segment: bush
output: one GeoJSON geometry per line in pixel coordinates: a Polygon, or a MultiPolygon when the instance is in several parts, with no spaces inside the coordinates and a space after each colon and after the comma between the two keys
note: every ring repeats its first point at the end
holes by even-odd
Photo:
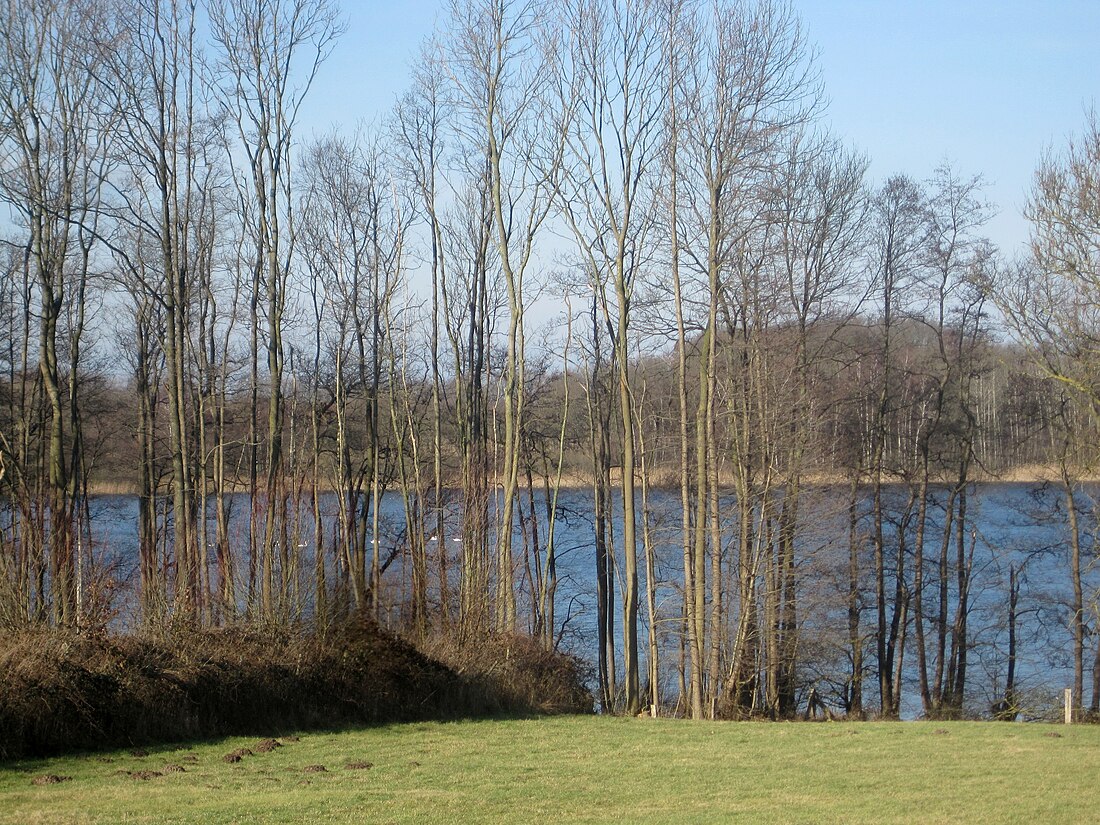
{"type": "Polygon", "coordinates": [[[423,644],[424,650],[465,677],[498,712],[589,713],[594,712],[594,701],[588,686],[592,678],[591,668],[579,658],[556,651],[549,650],[533,638],[516,634],[498,634],[465,642],[453,636],[435,635],[423,644]]]}
{"type": "Polygon", "coordinates": [[[440,645],[441,652],[461,654],[450,667],[368,621],[354,620],[325,635],[234,628],[196,632],[176,632],[160,637],[120,636],[89,637],[67,630],[28,630],[0,640],[0,759],[49,755],[67,751],[231,735],[271,735],[280,731],[357,724],[484,715],[499,712],[592,710],[578,661],[548,652],[522,637],[510,637],[472,648],[440,645]]]}

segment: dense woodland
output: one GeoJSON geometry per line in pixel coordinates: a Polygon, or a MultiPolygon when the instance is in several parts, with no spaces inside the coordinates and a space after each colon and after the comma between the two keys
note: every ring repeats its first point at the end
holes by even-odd
{"type": "MultiPolygon", "coordinates": [[[[551,648],[561,643],[557,572],[558,498],[569,487],[590,491],[588,570],[598,595],[596,696],[607,712],[654,708],[696,717],[793,716],[807,699],[806,657],[821,645],[818,606],[805,594],[821,570],[805,535],[823,524],[815,493],[826,485],[845,502],[830,573],[842,598],[832,605],[831,707],[852,716],[898,716],[904,689],[930,717],[967,713],[974,547],[968,502],[981,480],[1047,474],[1067,509],[1064,630],[1072,639],[1077,701],[1100,702],[1097,597],[1090,586],[1093,463],[1100,384],[1100,124],[1090,118],[1079,140],[1039,158],[1029,202],[1031,254],[1010,262],[982,236],[990,214],[979,176],[948,165],[870,182],[867,159],[830,132],[811,36],[782,1],[453,0],[439,32],[425,41],[403,98],[372,127],[305,140],[298,113],[344,26],[330,0],[0,0],[0,582],[0,628],[42,624],[97,628],[113,620],[123,582],[136,593],[134,623],[150,629],[246,623],[324,627],[338,616],[364,611],[416,639],[439,631],[470,639],[524,631],[551,648]],[[106,489],[133,491],[140,501],[132,579],[91,528],[89,501],[106,489]],[[656,622],[656,492],[674,496],[677,609],[656,622]],[[380,518],[385,494],[403,498],[403,524],[380,518]],[[230,531],[231,510],[248,508],[244,539],[230,531]]],[[[1011,649],[997,714],[1016,718],[1011,649]]],[[[1019,584],[1012,570],[1003,601],[1014,635],[1019,584]]]]}

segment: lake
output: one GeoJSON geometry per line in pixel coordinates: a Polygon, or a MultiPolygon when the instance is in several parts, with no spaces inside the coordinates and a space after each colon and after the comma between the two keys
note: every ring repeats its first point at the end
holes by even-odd
{"type": "MultiPolygon", "coordinates": [[[[1007,666],[1007,615],[1009,567],[1020,570],[1018,684],[1038,713],[1058,702],[1062,688],[1072,684],[1073,668],[1070,620],[1069,535],[1063,493],[1058,488],[1032,483],[982,483],[971,486],[968,503],[974,558],[969,616],[970,666],[967,706],[979,713],[1000,695],[1007,666]]],[[[848,535],[847,489],[839,485],[806,489],[796,555],[800,636],[802,648],[800,677],[804,685],[827,685],[829,678],[843,672],[846,651],[848,535]]],[[[591,491],[571,488],[560,493],[557,542],[558,586],[556,601],[557,633],[565,650],[595,661],[596,613],[595,569],[591,491]]],[[[656,491],[651,494],[651,532],[655,549],[658,635],[662,642],[661,691],[667,697],[675,691],[682,592],[679,491],[656,491]]],[[[137,498],[125,495],[97,495],[90,501],[91,532],[100,557],[114,560],[135,582],[137,498]]],[[[1100,577],[1095,549],[1094,487],[1078,490],[1084,556],[1082,563],[1087,621],[1094,628],[1100,577]]],[[[869,492],[864,491],[862,504],[863,560],[861,627],[869,635],[875,626],[875,607],[870,544],[869,492]]],[[[938,554],[947,490],[932,490],[926,544],[927,576],[938,554]]],[[[387,493],[381,506],[383,546],[399,540],[404,521],[400,495],[387,493]]],[[[235,547],[247,548],[249,502],[246,494],[231,495],[231,539],[235,547]]],[[[907,493],[900,486],[887,488],[889,545],[897,540],[897,519],[907,493]]],[[[915,674],[908,667],[903,688],[902,713],[909,718],[919,713],[915,674]]],[[[457,557],[461,507],[456,503],[447,510],[449,557],[457,557]]],[[[729,548],[737,527],[729,499],[722,504],[732,514],[723,521],[725,571],[735,562],[729,548]]],[[[403,587],[410,571],[400,555],[384,576],[392,589],[403,587]]],[[[304,558],[313,559],[312,534],[307,520],[299,540],[304,558]]],[[[335,520],[336,498],[330,493],[323,498],[324,519],[330,530],[335,520]]],[[[875,704],[875,676],[868,672],[864,687],[865,705],[875,704]]],[[[874,666],[874,643],[869,638],[864,658],[869,668],[874,666]]],[[[1093,654],[1086,650],[1086,705],[1093,654]]],[[[132,619],[132,597],[119,620],[125,625],[132,619]]],[[[522,565],[522,537],[517,529],[516,564],[522,565]]],[[[621,509],[616,501],[615,542],[621,529],[621,509]]],[[[641,637],[645,648],[646,620],[643,596],[641,637]]],[[[247,569],[247,559],[237,561],[241,577],[247,569]]],[[[540,521],[544,509],[540,493],[536,498],[540,521]]],[[[639,548],[642,587],[646,576],[639,548]]],[[[1095,637],[1088,638],[1085,647],[1095,649],[1095,637]]],[[[912,524],[906,538],[912,551],[912,524]]],[[[527,594],[520,593],[520,616],[527,594]]],[[[931,609],[931,592],[926,597],[926,609],[931,609]]]]}

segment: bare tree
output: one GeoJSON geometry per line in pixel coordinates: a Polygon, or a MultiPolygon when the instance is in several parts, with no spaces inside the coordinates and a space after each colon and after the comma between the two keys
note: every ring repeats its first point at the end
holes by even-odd
{"type": "Polygon", "coordinates": [[[630,310],[637,277],[647,255],[646,238],[653,225],[654,180],[659,170],[664,87],[662,62],[664,37],[657,3],[628,3],[579,0],[562,4],[564,40],[558,72],[564,94],[563,111],[570,113],[565,129],[568,151],[561,201],[563,215],[571,227],[587,271],[592,273],[596,301],[611,339],[617,380],[618,411],[621,422],[620,458],[623,511],[623,644],[626,712],[637,713],[641,706],[638,646],[638,592],[635,411],[631,385],[630,310]]]}
{"type": "Polygon", "coordinates": [[[538,3],[497,0],[464,0],[451,5],[452,38],[447,53],[457,105],[465,118],[464,133],[484,161],[485,176],[483,180],[492,230],[492,243],[507,299],[508,319],[503,397],[503,466],[501,470],[501,513],[496,545],[496,600],[494,624],[498,630],[512,631],[517,623],[513,551],[514,513],[519,476],[525,400],[525,281],[532,259],[536,237],[549,212],[560,151],[545,90],[548,79],[541,28],[542,24],[538,3]]]}
{"type": "MultiPolygon", "coordinates": [[[[131,281],[140,324],[151,300],[165,320],[159,348],[164,353],[171,464],[173,553],[178,574],[174,594],[181,619],[194,624],[209,619],[205,515],[208,444],[205,413],[216,368],[207,354],[211,335],[211,287],[215,236],[223,217],[217,206],[224,171],[214,153],[220,137],[217,126],[204,109],[200,91],[200,57],[195,37],[197,6],[150,0],[138,0],[122,8],[113,43],[102,43],[122,118],[118,130],[119,163],[127,172],[126,194],[110,209],[122,236],[111,246],[131,281]],[[193,332],[202,326],[202,341],[195,340],[193,332]],[[155,255],[155,267],[146,262],[155,255]]],[[[228,593],[232,561],[227,543],[219,542],[217,553],[223,583],[218,601],[219,610],[234,610],[228,593]]],[[[144,393],[157,390],[140,375],[144,393]]]]}
{"type": "Polygon", "coordinates": [[[730,431],[738,512],[738,619],[728,693],[736,713],[754,706],[757,657],[755,563],[757,505],[768,492],[758,489],[756,439],[760,398],[752,398],[756,368],[752,352],[764,285],[762,281],[768,218],[760,197],[784,134],[812,118],[820,101],[815,69],[797,17],[785,5],[735,3],[715,9],[711,19],[705,19],[693,71],[685,77],[685,110],[680,163],[687,241],[682,249],[701,281],[706,303],[699,344],[698,393],[695,415],[695,450],[693,542],[694,634],[693,668],[706,668],[710,713],[714,714],[719,696],[721,639],[706,636],[709,575],[710,628],[713,635],[722,626],[722,579],[718,500],[718,456],[716,444],[718,324],[724,318],[731,346],[730,355],[740,373],[730,394],[733,421],[730,431]]]}
{"type": "Polygon", "coordinates": [[[766,705],[777,718],[794,715],[798,642],[798,625],[796,569],[803,560],[795,558],[800,540],[803,477],[812,470],[811,445],[816,434],[816,382],[832,377],[826,367],[835,338],[862,306],[865,290],[862,267],[867,201],[863,179],[868,161],[830,137],[795,132],[776,171],[770,197],[771,217],[778,226],[780,257],[779,285],[792,321],[793,345],[785,383],[790,387],[779,448],[786,468],[774,559],[769,565],[772,579],[765,591],[768,654],[766,658],[766,705]]]}
{"type": "Polygon", "coordinates": [[[430,366],[432,378],[432,512],[434,523],[431,533],[436,554],[439,617],[443,623],[448,622],[450,613],[447,538],[444,493],[443,432],[444,374],[441,347],[443,324],[442,288],[446,273],[445,243],[439,205],[441,168],[444,148],[444,127],[450,108],[444,91],[445,77],[439,60],[433,60],[430,49],[426,49],[421,66],[414,76],[414,86],[397,105],[393,127],[400,173],[410,183],[420,207],[414,211],[426,221],[429,234],[431,275],[430,366]]]}
{"type": "MultiPolygon", "coordinates": [[[[1090,111],[1082,134],[1070,140],[1060,152],[1050,150],[1040,162],[1025,212],[1031,223],[1030,259],[1014,269],[994,293],[1000,310],[1042,377],[1060,386],[1063,400],[1057,420],[1067,423],[1066,404],[1085,410],[1093,421],[1100,410],[1100,367],[1094,354],[1100,330],[1100,310],[1096,297],[1100,292],[1100,201],[1097,196],[1097,181],[1100,177],[1100,122],[1095,111],[1090,111]]],[[[1074,652],[1074,694],[1077,707],[1081,707],[1083,690],[1085,616],[1081,569],[1081,552],[1073,476],[1083,460],[1067,449],[1071,427],[1062,427],[1063,437],[1058,462],[1070,520],[1070,581],[1073,592],[1070,621],[1074,652]]]]}
{"type": "MultiPolygon", "coordinates": [[[[275,618],[278,608],[275,575],[277,547],[286,552],[285,520],[282,506],[283,424],[284,321],[288,302],[288,287],[295,240],[291,187],[292,137],[299,110],[317,72],[343,27],[333,3],[299,0],[214,0],[209,9],[211,32],[217,49],[215,82],[220,104],[237,129],[237,150],[244,154],[244,178],[238,181],[249,234],[254,245],[252,295],[253,307],[264,304],[268,407],[265,481],[263,491],[268,499],[260,555],[260,611],[265,618],[275,618]]],[[[257,334],[254,330],[252,360],[257,363],[257,334]]],[[[255,500],[260,492],[254,485],[250,492],[255,500]]],[[[255,458],[249,471],[255,478],[255,458]]]]}
{"type": "MultiPolygon", "coordinates": [[[[887,180],[875,198],[872,210],[872,239],[881,335],[879,356],[877,398],[872,411],[869,464],[871,480],[876,616],[876,657],[879,673],[879,701],[883,714],[896,716],[898,704],[894,691],[895,658],[899,629],[903,628],[902,603],[908,596],[905,574],[905,528],[899,532],[895,562],[895,585],[892,602],[887,600],[884,486],[889,477],[905,471],[906,467],[888,463],[887,446],[897,422],[894,412],[905,398],[895,371],[896,328],[908,315],[917,313],[921,308],[906,300],[905,293],[913,291],[920,277],[928,231],[926,198],[922,188],[906,176],[895,176],[887,180]],[[887,616],[893,604],[893,616],[887,616]]],[[[927,475],[921,474],[924,483],[909,499],[908,513],[915,501],[918,508],[916,516],[914,614],[922,615],[923,546],[928,504],[927,475]]],[[[923,654],[923,623],[916,621],[918,660],[923,654]]],[[[861,659],[859,634],[852,628],[853,659],[861,659]]],[[[857,597],[858,583],[854,574],[850,580],[850,606],[857,597]]],[[[858,671],[853,673],[854,684],[860,677],[858,671]]]]}
{"type": "Polygon", "coordinates": [[[37,0],[31,3],[9,1],[0,5],[0,117],[6,125],[0,136],[0,197],[12,207],[29,284],[37,294],[38,369],[45,399],[47,443],[42,470],[45,480],[40,511],[49,513],[50,527],[36,539],[48,552],[49,592],[45,591],[45,575],[40,580],[37,608],[61,625],[79,622],[81,560],[75,523],[79,513],[78,495],[84,493],[80,401],[82,345],[86,336],[86,301],[103,183],[108,171],[108,143],[113,134],[110,124],[114,113],[102,81],[103,52],[94,46],[104,33],[108,10],[55,0],[37,0]]]}

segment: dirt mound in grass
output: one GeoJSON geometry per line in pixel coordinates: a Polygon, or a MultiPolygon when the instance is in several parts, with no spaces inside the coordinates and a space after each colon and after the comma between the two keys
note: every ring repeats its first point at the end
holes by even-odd
{"type": "Polygon", "coordinates": [[[34,778],[31,783],[36,786],[42,786],[54,784],[58,784],[64,782],[71,781],[71,777],[67,776],[61,776],[50,774],[46,774],[34,778]]]}

